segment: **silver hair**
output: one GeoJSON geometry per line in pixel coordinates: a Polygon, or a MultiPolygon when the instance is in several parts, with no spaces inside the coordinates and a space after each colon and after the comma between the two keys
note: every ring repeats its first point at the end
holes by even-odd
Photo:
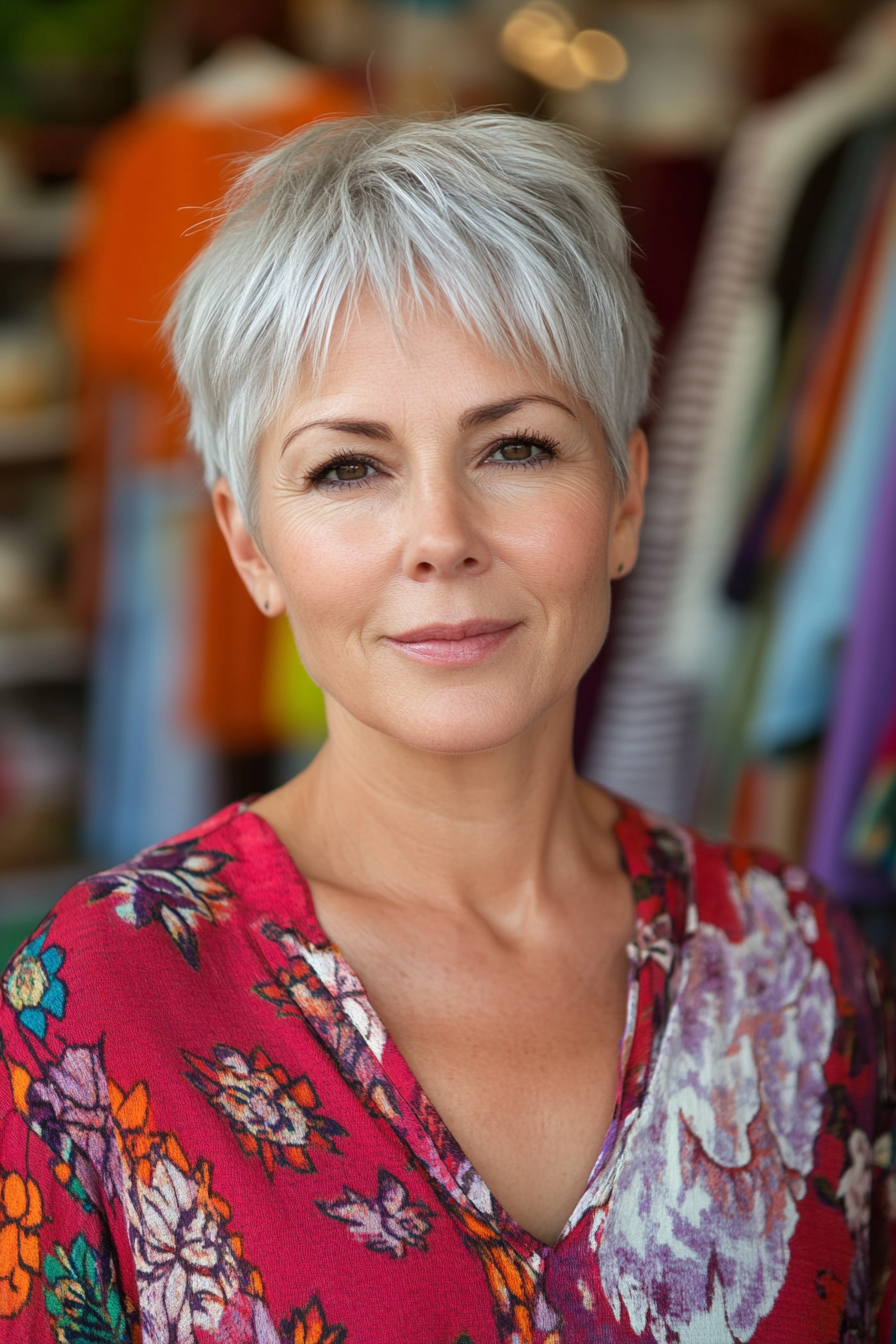
{"type": "Polygon", "coordinates": [[[319,379],[340,313],[351,312],[364,290],[379,302],[398,333],[408,315],[440,303],[495,354],[541,365],[592,407],[605,433],[609,455],[620,483],[627,481],[627,439],[643,414],[650,389],[654,322],[630,266],[630,243],[614,197],[585,140],[567,127],[495,112],[480,112],[437,119],[364,118],[321,121],[299,131],[249,163],[227,197],[222,222],[181,283],[167,323],[178,376],[191,405],[190,438],[204,460],[206,481],[226,477],[250,528],[257,522],[255,446],[285,397],[304,379],[319,379]]]}

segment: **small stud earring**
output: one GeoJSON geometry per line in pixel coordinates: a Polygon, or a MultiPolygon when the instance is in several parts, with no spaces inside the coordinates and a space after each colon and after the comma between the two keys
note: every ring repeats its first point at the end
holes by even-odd
{"type": "Polygon", "coordinates": [[[617,567],[617,571],[616,569],[617,574],[621,574],[623,572],[624,568],[624,564],[620,563],[617,567]]]}
{"type": "Polygon", "coordinates": [[[269,613],[270,607],[270,601],[265,599],[264,606],[265,613],[269,613]]]}

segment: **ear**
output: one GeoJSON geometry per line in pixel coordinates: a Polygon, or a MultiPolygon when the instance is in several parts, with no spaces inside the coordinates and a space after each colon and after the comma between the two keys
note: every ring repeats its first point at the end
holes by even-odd
{"type": "Polygon", "coordinates": [[[629,467],[628,483],[624,492],[620,492],[614,512],[609,551],[609,573],[611,579],[621,578],[632,570],[637,559],[640,533],[644,510],[644,497],[648,474],[648,450],[646,437],[639,427],[630,436],[627,447],[629,467]]]}
{"type": "Polygon", "coordinates": [[[248,529],[227,481],[222,476],[215,484],[211,493],[216,519],[227,544],[233,562],[248,591],[258,607],[265,615],[276,616],[285,611],[286,605],[279,580],[248,529]]]}

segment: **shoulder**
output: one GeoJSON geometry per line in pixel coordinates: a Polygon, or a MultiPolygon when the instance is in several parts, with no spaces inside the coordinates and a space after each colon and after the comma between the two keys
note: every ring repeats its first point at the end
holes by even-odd
{"type": "Polygon", "coordinates": [[[240,940],[260,898],[276,911],[276,893],[284,886],[282,869],[288,858],[272,834],[240,805],[232,805],[194,828],[141,852],[133,860],[88,878],[66,892],[10,961],[2,980],[2,1020],[4,1035],[13,1030],[43,1044],[66,1018],[66,1035],[96,1036],[138,1008],[141,1013],[158,1013],[198,991],[208,965],[240,955],[240,940]]]}
{"type": "Polygon", "coordinates": [[[832,989],[842,1007],[869,1008],[869,976],[877,971],[876,959],[862,940],[848,909],[804,868],[766,850],[710,840],[694,831],[686,831],[692,862],[694,912],[700,924],[722,930],[735,945],[751,944],[782,975],[790,963],[804,964],[806,954],[825,967],[832,989]]]}
{"type": "Polygon", "coordinates": [[[806,953],[826,966],[834,989],[856,1002],[867,1001],[869,968],[877,964],[859,934],[847,908],[830,894],[807,870],[768,850],[713,839],[666,817],[624,803],[620,825],[624,830],[624,846],[637,897],[651,886],[662,891],[662,903],[671,916],[680,942],[690,941],[696,934],[721,936],[732,947],[749,947],[753,954],[780,968],[785,949],[804,962],[806,953]]]}

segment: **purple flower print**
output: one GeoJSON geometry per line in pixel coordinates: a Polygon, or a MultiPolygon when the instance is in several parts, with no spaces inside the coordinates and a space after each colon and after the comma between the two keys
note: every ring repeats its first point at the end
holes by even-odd
{"type": "Polygon", "coordinates": [[[425,1204],[410,1203],[407,1187],[397,1178],[382,1167],[379,1171],[379,1186],[376,1198],[368,1199],[347,1187],[343,1187],[343,1198],[332,1202],[318,1201],[318,1206],[327,1216],[346,1223],[355,1239],[371,1250],[385,1252],[395,1258],[401,1258],[409,1247],[426,1251],[426,1241],[434,1214],[425,1204]]]}
{"type": "Polygon", "coordinates": [[[118,916],[140,930],[155,920],[162,925],[190,966],[199,970],[199,955],[196,928],[200,917],[213,924],[226,917],[233,892],[216,876],[231,859],[230,855],[210,850],[201,850],[193,842],[179,845],[167,845],[144,851],[132,864],[112,869],[91,879],[91,902],[111,896],[123,898],[116,908],[118,916]]]}
{"type": "Polygon", "coordinates": [[[748,1341],[773,1306],[786,1278],[790,1243],[821,1123],[826,1086],[823,1071],[836,1023],[835,999],[826,967],[813,959],[776,877],[754,869],[745,877],[746,896],[735,890],[745,934],[737,944],[712,925],[700,924],[683,953],[681,990],[670,1014],[651,1086],[629,1136],[610,1203],[598,1211],[595,1227],[602,1280],[617,1320],[625,1309],[636,1335],[647,1332],[661,1344],[711,1338],[717,1344],[748,1341]]]}
{"type": "Polygon", "coordinates": [[[60,1160],[57,1173],[76,1197],[99,1203],[99,1182],[110,1202],[121,1194],[122,1176],[121,1161],[111,1117],[100,1046],[68,1046],[57,1063],[49,1066],[44,1076],[32,1082],[27,1093],[28,1119],[31,1126],[60,1160]]]}

